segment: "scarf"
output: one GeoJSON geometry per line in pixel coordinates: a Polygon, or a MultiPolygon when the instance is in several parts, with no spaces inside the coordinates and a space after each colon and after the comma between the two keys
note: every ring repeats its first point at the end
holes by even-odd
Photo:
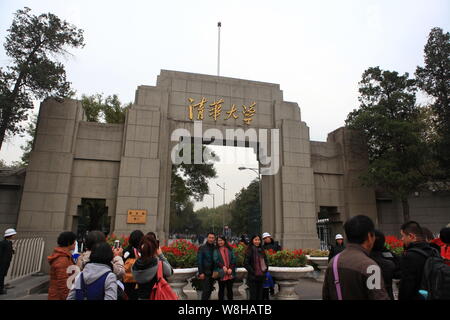
{"type": "Polygon", "coordinates": [[[253,246],[252,245],[253,262],[255,274],[255,276],[264,276],[267,268],[265,263],[264,258],[260,252],[261,250],[260,248],[253,246]]]}
{"type": "MultiPolygon", "coordinates": [[[[223,262],[224,266],[228,269],[230,268],[230,262],[229,249],[224,246],[218,248],[221,255],[223,262]]],[[[220,280],[224,281],[232,279],[232,276],[225,272],[223,278],[220,280]]]]}

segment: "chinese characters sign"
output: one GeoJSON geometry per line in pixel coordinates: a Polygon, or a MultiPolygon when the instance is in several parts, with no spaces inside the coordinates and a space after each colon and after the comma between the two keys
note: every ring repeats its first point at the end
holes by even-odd
{"type": "Polygon", "coordinates": [[[146,224],[147,210],[128,210],[128,214],[127,221],[128,224],[146,224]]]}
{"type": "MultiPolygon", "coordinates": [[[[192,98],[188,98],[189,104],[189,120],[203,120],[204,118],[205,108],[208,108],[207,113],[209,117],[215,121],[220,118],[223,110],[224,99],[216,100],[209,104],[207,100],[203,96],[199,102],[197,102],[192,98]],[[196,110],[196,116],[194,115],[196,110]]],[[[241,114],[243,121],[246,125],[250,125],[256,112],[255,105],[256,107],[256,102],[254,102],[249,105],[250,106],[242,105],[239,111],[235,104],[232,105],[229,110],[224,110],[224,119],[227,120],[231,118],[238,119],[241,114]]]]}

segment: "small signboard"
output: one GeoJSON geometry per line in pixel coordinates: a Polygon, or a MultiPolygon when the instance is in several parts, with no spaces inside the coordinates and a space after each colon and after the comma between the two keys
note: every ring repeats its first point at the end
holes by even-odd
{"type": "Polygon", "coordinates": [[[128,210],[128,214],[127,221],[128,224],[146,224],[147,210],[128,210]]]}

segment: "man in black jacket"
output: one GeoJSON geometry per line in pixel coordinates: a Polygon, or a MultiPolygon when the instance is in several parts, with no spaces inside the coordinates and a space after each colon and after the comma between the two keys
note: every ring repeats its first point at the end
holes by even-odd
{"type": "Polygon", "coordinates": [[[4,236],[4,240],[0,242],[0,294],[6,294],[6,291],[4,287],[4,279],[7,275],[11,260],[14,253],[12,242],[13,237],[18,233],[13,229],[6,229],[4,236]]]}
{"type": "Polygon", "coordinates": [[[399,300],[422,300],[424,299],[419,292],[423,274],[424,267],[427,257],[420,252],[420,250],[426,254],[431,255],[435,249],[432,248],[425,240],[422,228],[416,221],[409,221],[401,226],[401,230],[402,240],[404,244],[405,251],[400,261],[401,274],[401,278],[399,286],[399,300]]]}
{"type": "Polygon", "coordinates": [[[213,255],[215,248],[215,234],[210,232],[207,236],[207,242],[199,248],[197,256],[198,268],[198,278],[203,281],[202,286],[202,300],[209,300],[213,289],[214,281],[215,281],[212,277],[214,266],[213,259],[213,255]]]}

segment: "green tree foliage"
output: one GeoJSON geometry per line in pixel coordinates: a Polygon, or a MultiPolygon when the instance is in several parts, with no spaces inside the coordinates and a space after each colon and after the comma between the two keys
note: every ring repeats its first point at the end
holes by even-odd
{"type": "Polygon", "coordinates": [[[431,141],[433,153],[433,158],[437,164],[433,173],[433,180],[450,183],[450,36],[449,32],[445,33],[441,28],[432,28],[424,51],[425,55],[425,66],[416,68],[416,76],[419,88],[426,92],[433,100],[430,111],[434,113],[431,117],[433,121],[433,125],[436,134],[435,139],[431,141]]]}
{"type": "Polygon", "coordinates": [[[359,89],[360,95],[360,107],[349,114],[346,123],[347,127],[362,131],[368,143],[369,162],[369,170],[362,178],[363,183],[368,186],[378,187],[389,192],[402,201],[404,220],[409,220],[409,211],[408,196],[419,188],[426,180],[426,175],[421,171],[426,161],[427,147],[423,140],[424,125],[421,119],[420,109],[415,104],[415,94],[416,90],[415,81],[409,78],[407,73],[400,75],[394,71],[384,71],[377,67],[367,69],[363,74],[359,89]]]}
{"type": "Polygon", "coordinates": [[[188,201],[185,206],[180,209],[181,211],[177,213],[176,211],[171,211],[170,224],[170,233],[191,233],[196,234],[201,233],[202,222],[194,211],[193,209],[194,205],[192,201],[188,201]]]}
{"type": "Polygon", "coordinates": [[[22,149],[23,153],[21,159],[20,166],[27,166],[29,163],[31,152],[32,150],[35,137],[38,118],[38,114],[33,114],[29,123],[26,129],[26,133],[28,134],[29,138],[26,142],[25,145],[20,147],[22,149]]]}
{"type": "Polygon", "coordinates": [[[12,64],[4,69],[0,69],[0,149],[7,134],[14,134],[25,131],[20,123],[28,119],[28,110],[33,108],[32,99],[42,99],[52,96],[62,98],[72,96],[73,92],[70,88],[70,83],[66,79],[66,73],[63,65],[54,58],[68,54],[67,47],[75,48],[84,46],[83,32],[84,31],[50,13],[37,16],[30,14],[31,9],[26,7],[16,12],[11,26],[8,30],[4,46],[6,53],[12,60],[12,64]]]}
{"type": "MultiPolygon", "coordinates": [[[[177,223],[176,221],[184,213],[186,209],[191,203],[191,199],[198,201],[202,200],[205,194],[209,193],[208,179],[212,178],[216,178],[217,174],[213,163],[205,162],[205,161],[201,164],[181,164],[172,166],[171,181],[171,195],[170,210],[171,216],[170,229],[173,231],[172,224],[177,223]]],[[[192,155],[192,159],[194,159],[194,147],[191,148],[192,155]]],[[[213,154],[216,161],[219,160],[217,156],[213,154]]],[[[203,153],[207,147],[202,146],[203,153]]]]}
{"type": "Polygon", "coordinates": [[[259,190],[260,184],[258,179],[254,179],[247,188],[242,188],[240,192],[236,196],[231,213],[231,219],[230,226],[233,233],[237,235],[245,233],[251,235],[259,233],[261,220],[259,190]]]}
{"type": "Polygon", "coordinates": [[[200,233],[205,234],[208,232],[212,231],[220,235],[223,231],[222,228],[223,224],[229,225],[231,220],[231,212],[234,205],[234,200],[231,203],[219,206],[215,208],[202,208],[195,212],[198,217],[202,223],[200,233]]]}
{"type": "Polygon", "coordinates": [[[126,111],[131,107],[131,103],[126,105],[122,105],[117,95],[107,96],[105,99],[102,94],[96,94],[88,96],[83,94],[81,99],[82,105],[88,122],[94,122],[119,123],[124,123],[125,121],[126,111]]]}

